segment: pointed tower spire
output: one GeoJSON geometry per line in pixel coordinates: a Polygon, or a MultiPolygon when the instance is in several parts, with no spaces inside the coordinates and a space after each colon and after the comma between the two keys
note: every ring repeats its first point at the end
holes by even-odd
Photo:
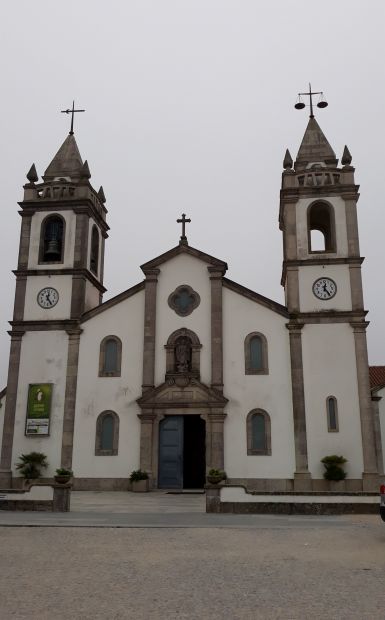
{"type": "Polygon", "coordinates": [[[106,198],[104,193],[103,186],[100,186],[98,193],[99,200],[104,204],[106,202],[106,198]]]}
{"type": "Polygon", "coordinates": [[[352,157],[348,148],[347,145],[345,145],[343,153],[341,160],[342,165],[346,166],[344,165],[350,166],[352,161],[352,157]]]}
{"type": "Polygon", "coordinates": [[[338,161],[334,152],[319,125],[314,117],[310,117],[309,121],[298,152],[295,164],[295,168],[305,168],[307,164],[314,162],[323,162],[331,166],[337,166],[338,161]]]}
{"type": "Polygon", "coordinates": [[[283,167],[285,170],[289,170],[292,169],[293,164],[293,160],[291,156],[290,152],[287,148],[286,151],[283,162],[283,167]]]}
{"type": "Polygon", "coordinates": [[[29,182],[31,183],[35,183],[38,181],[38,177],[36,169],[35,164],[33,163],[26,176],[29,182]]]}
{"type": "Polygon", "coordinates": [[[90,169],[89,168],[88,162],[86,159],[82,167],[80,175],[83,178],[90,179],[91,177],[90,169]]]}
{"type": "Polygon", "coordinates": [[[76,181],[80,178],[83,167],[83,163],[75,138],[73,134],[69,134],[47,168],[43,177],[45,182],[52,181],[57,177],[70,177],[71,181],[76,181]]]}

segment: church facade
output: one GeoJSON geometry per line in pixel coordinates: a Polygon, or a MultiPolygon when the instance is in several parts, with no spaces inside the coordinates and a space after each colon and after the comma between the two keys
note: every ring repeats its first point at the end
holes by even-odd
{"type": "Polygon", "coordinates": [[[366,337],[366,313],[363,300],[356,206],[358,195],[350,153],[346,147],[340,164],[315,118],[311,115],[295,163],[287,150],[284,161],[279,221],[283,236],[282,284],[286,293],[284,306],[226,278],[227,263],[189,245],[184,230],[177,246],[142,265],[143,281],[102,304],[105,242],[108,236],[104,191],[92,188],[88,164],[82,161],[73,133],[67,137],[39,182],[34,165],[28,173],[21,208],[21,230],[7,387],[2,393],[0,487],[21,484],[14,467],[20,455],[35,451],[47,454],[49,479],[60,466],[73,469],[75,489],[127,489],[129,472],[140,468],[149,473],[151,488],[202,488],[209,468],[225,469],[229,480],[260,491],[327,490],[321,458],[338,453],[346,457],[347,491],[376,490],[378,475],[384,472],[378,407],[374,407],[370,390],[366,337]]]}

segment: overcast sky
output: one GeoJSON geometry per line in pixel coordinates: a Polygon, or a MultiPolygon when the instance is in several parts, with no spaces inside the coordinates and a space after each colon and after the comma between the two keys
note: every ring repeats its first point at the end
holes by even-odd
{"type": "Polygon", "coordinates": [[[279,195],[283,156],[287,146],[295,156],[308,120],[306,111],[295,111],[296,94],[311,82],[314,89],[323,90],[330,105],[316,117],[339,158],[346,142],[352,154],[358,183],[362,186],[359,207],[361,254],[366,257],[363,269],[365,301],[371,323],[368,332],[370,363],[385,364],[384,219],[383,173],[385,88],[384,71],[385,45],[385,3],[381,0],[325,0],[321,3],[280,0],[102,0],[22,0],[2,3],[0,20],[1,106],[1,137],[0,156],[2,211],[0,281],[3,289],[0,313],[0,389],[6,382],[9,342],[7,321],[12,318],[14,289],[13,269],[17,266],[20,219],[17,205],[29,166],[34,162],[41,176],[68,133],[70,119],[59,111],[70,106],[73,98],[86,113],[77,115],[74,132],[83,159],[88,159],[95,188],[105,187],[110,235],[106,245],[105,268],[106,299],[142,280],[139,265],[178,244],[180,230],[175,221],[183,211],[192,219],[188,232],[189,244],[228,262],[228,277],[283,304],[281,281],[282,241],[278,225],[279,195]]]}

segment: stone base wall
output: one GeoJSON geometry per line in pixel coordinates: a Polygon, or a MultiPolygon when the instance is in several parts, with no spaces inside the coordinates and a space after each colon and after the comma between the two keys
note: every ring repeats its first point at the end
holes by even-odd
{"type": "MultiPolygon", "coordinates": [[[[294,479],[273,479],[239,478],[228,478],[227,483],[231,485],[242,486],[252,493],[253,491],[270,493],[279,492],[287,492],[289,493],[294,491],[294,479]]],[[[335,492],[358,493],[368,490],[363,488],[363,479],[346,479],[338,482],[321,479],[310,478],[308,481],[310,487],[307,491],[322,493],[335,492]]],[[[374,481],[372,490],[376,492],[379,487],[379,482],[374,481]]]]}
{"type": "Polygon", "coordinates": [[[324,503],[287,503],[273,502],[275,503],[263,502],[259,503],[253,502],[220,502],[219,508],[216,512],[224,513],[247,514],[280,514],[313,515],[330,515],[353,514],[379,514],[379,508],[377,504],[347,503],[338,503],[334,504],[324,503]]]}

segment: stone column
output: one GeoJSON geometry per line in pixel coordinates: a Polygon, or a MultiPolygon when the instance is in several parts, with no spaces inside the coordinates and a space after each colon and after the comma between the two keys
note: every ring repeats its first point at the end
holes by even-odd
{"type": "Polygon", "coordinates": [[[376,487],[378,476],[377,467],[374,419],[371,399],[369,373],[366,336],[366,328],[369,322],[362,322],[360,323],[351,323],[354,334],[355,351],[356,357],[357,379],[361,427],[364,469],[363,476],[363,491],[372,490],[376,487]]]}
{"type": "Polygon", "coordinates": [[[143,357],[142,393],[154,387],[155,373],[155,341],[156,319],[156,304],[157,282],[157,277],[160,273],[160,269],[149,269],[145,271],[146,278],[145,285],[144,334],[143,357]]]}
{"type": "Polygon", "coordinates": [[[381,435],[381,431],[379,411],[379,402],[383,397],[371,395],[373,410],[374,424],[376,444],[377,464],[378,474],[382,476],[384,475],[384,466],[382,446],[381,435]]]}
{"type": "Polygon", "coordinates": [[[150,410],[137,415],[141,421],[140,442],[140,469],[147,472],[152,479],[156,479],[156,472],[152,470],[154,465],[153,460],[153,438],[154,422],[157,415],[150,410]]]}
{"type": "Polygon", "coordinates": [[[214,409],[208,414],[208,418],[210,425],[210,448],[211,450],[209,468],[224,469],[224,421],[227,414],[221,409],[216,410],[214,409]]]}
{"type": "Polygon", "coordinates": [[[53,503],[52,512],[66,512],[70,511],[70,501],[72,484],[70,483],[64,485],[53,484],[53,503]]]}
{"type": "Polygon", "coordinates": [[[81,329],[67,330],[68,336],[68,351],[67,360],[66,383],[63,422],[62,447],[61,456],[61,466],[70,469],[72,468],[73,442],[75,413],[78,369],[79,349],[81,329]]]}
{"type": "Polygon", "coordinates": [[[223,393],[223,332],[222,309],[222,281],[224,270],[217,267],[208,266],[208,270],[210,274],[211,286],[211,366],[212,370],[211,377],[211,387],[223,393]]]}
{"type": "Polygon", "coordinates": [[[0,462],[0,487],[7,488],[11,488],[12,480],[12,454],[17,397],[20,359],[22,339],[25,331],[14,331],[10,332],[11,338],[11,342],[9,364],[7,384],[6,402],[4,416],[1,457],[0,462]]]}
{"type": "Polygon", "coordinates": [[[292,392],[292,399],[294,426],[295,456],[296,464],[296,470],[294,474],[294,490],[311,490],[311,485],[310,474],[308,470],[307,436],[306,425],[304,386],[303,371],[302,348],[302,331],[303,324],[289,323],[285,326],[289,329],[291,368],[292,392]]]}

